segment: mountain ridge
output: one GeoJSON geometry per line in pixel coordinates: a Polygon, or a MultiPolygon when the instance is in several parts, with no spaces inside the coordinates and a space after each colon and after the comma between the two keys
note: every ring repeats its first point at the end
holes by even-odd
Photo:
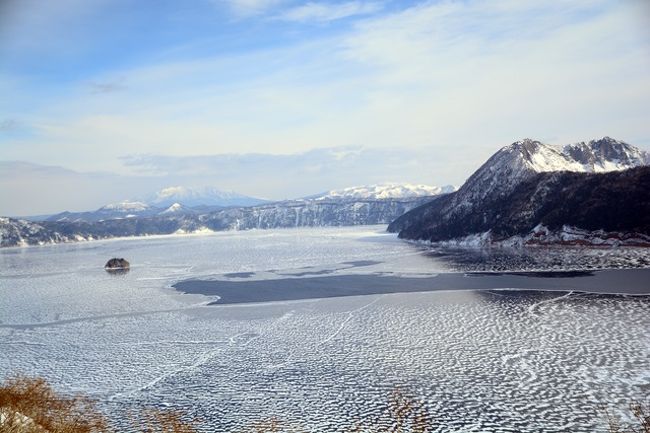
{"type": "Polygon", "coordinates": [[[383,183],[381,184],[361,185],[328,191],[324,194],[311,196],[308,198],[317,200],[336,199],[391,199],[432,196],[448,193],[455,190],[454,186],[448,185],[440,187],[421,184],[399,183],[383,183]]]}
{"type": "Polygon", "coordinates": [[[324,226],[342,226],[376,224],[387,224],[403,213],[432,199],[431,196],[393,199],[356,199],[292,200],[245,207],[229,207],[202,213],[197,211],[187,212],[182,211],[170,212],[157,208],[156,215],[117,218],[87,221],[83,220],[53,220],[38,222],[31,222],[7,218],[0,220],[0,246],[42,245],[51,243],[80,241],[122,237],[215,231],[324,226]]]}
{"type": "Polygon", "coordinates": [[[231,191],[223,191],[213,187],[207,186],[196,188],[181,186],[168,186],[144,198],[143,201],[151,206],[167,208],[175,203],[179,203],[186,207],[203,206],[218,206],[222,207],[237,206],[249,206],[256,205],[268,202],[269,201],[231,191]]]}
{"type": "MultiPolygon", "coordinates": [[[[523,223],[518,215],[532,212],[536,207],[536,200],[540,200],[539,207],[552,202],[559,206],[549,195],[528,196],[528,202],[518,197],[518,208],[509,207],[508,202],[513,200],[522,186],[538,183],[540,188],[554,189],[555,193],[561,196],[566,193],[566,185],[558,186],[550,181],[558,173],[574,173],[564,177],[577,182],[597,182],[588,179],[590,175],[603,175],[633,169],[641,169],[649,163],[648,153],[626,143],[606,137],[599,140],[564,146],[550,145],[528,139],[515,142],[502,148],[481,165],[456,192],[438,198],[399,217],[389,225],[388,231],[399,232],[401,238],[437,242],[461,241],[471,238],[471,243],[491,244],[512,236],[523,235],[516,224],[523,223]],[[510,217],[513,225],[502,233],[496,232],[492,228],[502,227],[504,218],[510,217]],[[506,215],[494,213],[493,209],[502,209],[506,215]]],[[[640,200],[646,200],[643,191],[637,190],[636,194],[640,200]]],[[[619,193],[625,194],[625,187],[619,183],[619,193]]],[[[642,181],[645,177],[641,176],[634,181],[642,181]]],[[[525,223],[530,231],[530,220],[525,223]]],[[[616,197],[608,197],[613,201],[616,197]]]]}

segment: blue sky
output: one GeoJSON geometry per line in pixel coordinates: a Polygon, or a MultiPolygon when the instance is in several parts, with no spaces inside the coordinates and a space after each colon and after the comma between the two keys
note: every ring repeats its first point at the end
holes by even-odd
{"type": "Polygon", "coordinates": [[[526,136],[554,143],[567,143],[610,135],[647,149],[650,145],[650,10],[647,1],[567,0],[362,1],[220,0],[163,1],[121,0],[6,0],[0,6],[0,161],[0,214],[18,215],[94,208],[108,201],[137,197],[149,189],[181,184],[188,186],[208,185],[271,199],[294,197],[347,186],[388,181],[435,184],[459,184],[497,148],[526,136]],[[120,187],[106,189],[106,178],[120,187]]]}

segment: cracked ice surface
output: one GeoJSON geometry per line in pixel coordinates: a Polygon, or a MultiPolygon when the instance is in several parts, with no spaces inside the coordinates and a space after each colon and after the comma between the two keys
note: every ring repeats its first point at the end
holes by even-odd
{"type": "Polygon", "coordinates": [[[198,295],[181,295],[168,288],[173,282],[190,277],[233,274],[233,278],[273,278],[285,274],[360,273],[425,274],[449,269],[453,265],[425,255],[420,247],[396,241],[393,235],[377,234],[377,228],[309,229],[113,241],[0,251],[0,377],[16,371],[45,376],[62,390],[91,392],[107,411],[117,413],[139,404],[181,407],[209,422],[213,431],[229,431],[271,416],[319,432],[342,430],[359,420],[373,419],[384,410],[388,395],[396,386],[423,399],[441,431],[511,432],[597,431],[603,423],[598,407],[603,403],[624,408],[629,400],[647,395],[650,388],[650,300],[646,297],[537,292],[436,292],[366,296],[252,305],[204,306],[209,299],[198,295]],[[125,257],[134,265],[130,273],[113,277],[102,270],[103,263],[112,256],[125,257]]]}

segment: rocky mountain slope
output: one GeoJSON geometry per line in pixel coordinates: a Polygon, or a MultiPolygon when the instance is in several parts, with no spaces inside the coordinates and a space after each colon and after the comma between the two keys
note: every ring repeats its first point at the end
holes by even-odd
{"type": "MultiPolygon", "coordinates": [[[[560,147],[529,140],[518,141],[501,149],[476,171],[458,191],[439,198],[398,218],[389,225],[389,231],[400,232],[400,237],[438,242],[475,243],[481,244],[499,242],[524,243],[561,242],[563,227],[575,234],[584,231],[623,231],[634,237],[634,233],[650,233],[645,227],[629,215],[620,214],[608,209],[615,206],[643,207],[648,200],[649,189],[645,190],[638,185],[645,185],[647,169],[642,167],[650,163],[648,154],[628,144],[607,138],[560,147]],[[602,215],[619,219],[619,225],[605,224],[602,215]],[[544,236],[531,237],[536,226],[539,233],[548,230],[544,236]],[[629,174],[623,170],[640,167],[629,174]],[[574,214],[565,213],[570,208],[574,214]]],[[[583,233],[586,242],[598,243],[597,234],[583,233]]]]}

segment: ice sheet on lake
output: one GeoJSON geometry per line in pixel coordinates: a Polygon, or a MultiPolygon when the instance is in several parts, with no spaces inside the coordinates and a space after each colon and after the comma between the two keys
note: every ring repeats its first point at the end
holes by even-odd
{"type": "Polygon", "coordinates": [[[248,278],[275,278],[281,274],[305,272],[427,274],[448,270],[456,263],[423,255],[422,249],[378,232],[376,228],[312,229],[217,234],[205,237],[126,240],[0,251],[0,377],[18,370],[44,376],[63,389],[88,391],[99,398],[106,410],[116,412],[140,404],[180,406],[210,422],[214,430],[227,431],[270,416],[319,432],[334,431],[377,416],[384,408],[389,394],[396,386],[423,399],[441,431],[595,432],[602,423],[598,405],[605,403],[624,408],[629,400],[648,394],[650,379],[650,303],[649,298],[537,292],[443,292],[350,297],[271,304],[206,307],[206,297],[181,295],[167,287],[180,279],[249,272],[248,278]],[[103,272],[103,263],[112,256],[125,257],[134,265],[130,273],[115,277],[103,272]]]}

